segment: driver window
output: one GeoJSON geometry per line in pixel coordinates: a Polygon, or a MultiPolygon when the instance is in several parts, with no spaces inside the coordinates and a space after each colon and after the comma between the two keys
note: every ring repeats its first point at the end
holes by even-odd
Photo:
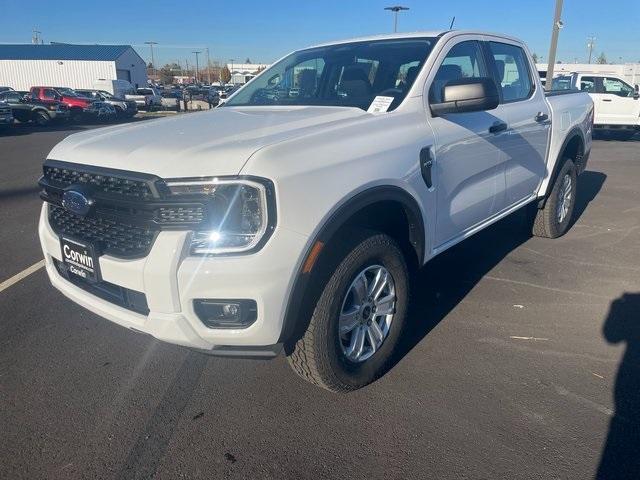
{"type": "Polygon", "coordinates": [[[622,97],[632,97],[635,93],[635,89],[621,80],[616,78],[611,78],[603,77],[603,92],[616,95],[622,97]]]}
{"type": "Polygon", "coordinates": [[[434,78],[430,91],[430,103],[441,103],[443,100],[442,95],[444,86],[451,81],[463,78],[482,77],[488,76],[485,64],[484,64],[482,51],[478,41],[465,41],[455,45],[448,53],[442,62],[434,78]]]}
{"type": "Polygon", "coordinates": [[[56,98],[56,94],[54,90],[49,89],[45,89],[43,93],[44,98],[50,99],[54,99],[56,98]]]}

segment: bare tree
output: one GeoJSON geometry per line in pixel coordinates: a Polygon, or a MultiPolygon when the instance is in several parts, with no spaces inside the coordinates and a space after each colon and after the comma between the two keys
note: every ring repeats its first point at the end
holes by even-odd
{"type": "Polygon", "coordinates": [[[596,61],[596,64],[607,64],[607,58],[604,52],[603,52],[597,57],[596,61]]]}

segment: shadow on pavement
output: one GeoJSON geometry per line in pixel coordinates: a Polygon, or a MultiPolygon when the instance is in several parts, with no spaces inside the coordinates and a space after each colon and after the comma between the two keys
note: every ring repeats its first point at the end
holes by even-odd
{"type": "Polygon", "coordinates": [[[611,479],[640,479],[640,293],[626,293],[612,303],[603,327],[603,336],[610,344],[628,343],[617,374],[614,393],[615,412],[611,421],[608,435],[601,459],[596,478],[600,480],[611,479]]]}
{"type": "Polygon", "coordinates": [[[590,202],[594,200],[602,188],[606,179],[606,174],[599,172],[590,171],[586,170],[579,176],[576,202],[573,215],[572,226],[580,219],[590,202]]]}
{"type": "MultiPolygon", "coordinates": [[[[397,364],[434,328],[446,317],[453,308],[461,302],[477,283],[512,251],[531,238],[531,221],[526,209],[522,209],[443,253],[432,260],[418,273],[412,293],[412,304],[406,331],[393,364],[397,364]]],[[[597,195],[604,183],[606,175],[598,172],[586,171],[579,177],[578,192],[574,213],[574,222],[583,214],[589,204],[597,195]]]]}

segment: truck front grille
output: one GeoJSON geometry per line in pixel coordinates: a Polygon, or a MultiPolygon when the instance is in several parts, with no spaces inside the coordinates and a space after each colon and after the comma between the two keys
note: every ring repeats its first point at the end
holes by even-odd
{"type": "Polygon", "coordinates": [[[151,248],[158,232],[159,228],[154,229],[149,226],[142,226],[118,220],[99,217],[82,217],[74,214],[59,206],[49,205],[49,222],[55,233],[91,243],[97,248],[99,252],[119,257],[126,257],[130,258],[146,256],[151,248]]]}
{"type": "Polygon", "coordinates": [[[143,181],[116,176],[108,174],[101,174],[60,167],[44,165],[44,178],[49,181],[62,187],[70,186],[75,184],[84,185],[88,185],[100,192],[105,193],[122,195],[124,197],[136,199],[151,199],[154,195],[148,183],[143,181]]]}

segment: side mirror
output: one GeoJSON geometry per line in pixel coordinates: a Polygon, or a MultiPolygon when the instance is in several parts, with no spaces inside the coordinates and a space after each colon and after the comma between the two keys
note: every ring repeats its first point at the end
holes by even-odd
{"type": "Polygon", "coordinates": [[[435,116],[439,116],[452,113],[463,113],[492,110],[496,108],[499,104],[499,96],[496,83],[492,78],[484,77],[471,77],[452,80],[447,82],[442,89],[442,103],[430,103],[431,112],[435,116]]]}

